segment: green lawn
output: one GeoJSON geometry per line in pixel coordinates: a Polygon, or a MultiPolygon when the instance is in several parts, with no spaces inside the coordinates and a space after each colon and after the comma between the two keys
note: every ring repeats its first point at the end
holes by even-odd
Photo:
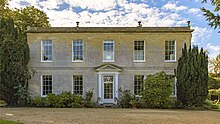
{"type": "Polygon", "coordinates": [[[23,124],[21,123],[12,121],[4,120],[0,120],[0,124],[23,124]]]}

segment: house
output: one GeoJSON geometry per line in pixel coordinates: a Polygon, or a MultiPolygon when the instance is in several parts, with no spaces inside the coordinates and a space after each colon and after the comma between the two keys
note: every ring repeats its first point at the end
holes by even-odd
{"type": "Polygon", "coordinates": [[[92,90],[94,94],[94,101],[99,100],[99,103],[116,103],[119,96],[119,88],[131,90],[137,96],[140,92],[145,77],[149,74],[153,74],[160,71],[164,71],[170,75],[174,75],[174,70],[177,65],[177,61],[181,54],[181,50],[184,44],[190,45],[193,30],[190,29],[190,25],[183,27],[142,27],[140,23],[138,27],[80,27],[78,22],[76,27],[56,27],[40,28],[38,27],[28,28],[27,33],[27,39],[30,49],[30,65],[35,70],[35,74],[29,84],[32,95],[45,97],[49,93],[59,94],[66,90],[82,96],[88,91],[92,90]]]}

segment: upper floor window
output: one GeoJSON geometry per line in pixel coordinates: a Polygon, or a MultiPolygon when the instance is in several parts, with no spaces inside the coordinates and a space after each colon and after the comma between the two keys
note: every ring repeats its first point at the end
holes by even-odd
{"type": "Polygon", "coordinates": [[[176,61],[176,45],[175,41],[165,41],[165,61],[176,61]]]}
{"type": "Polygon", "coordinates": [[[114,41],[104,41],[103,44],[103,62],[114,62],[114,41]]]}
{"type": "Polygon", "coordinates": [[[41,96],[45,96],[49,93],[52,93],[52,75],[42,75],[41,86],[41,96]]]}
{"type": "Polygon", "coordinates": [[[73,78],[73,93],[79,95],[83,95],[83,75],[74,75],[73,78]]]}
{"type": "Polygon", "coordinates": [[[41,61],[44,62],[52,62],[52,41],[50,40],[44,40],[46,41],[42,41],[41,44],[41,61]]]}
{"type": "Polygon", "coordinates": [[[134,94],[136,95],[140,95],[140,94],[143,89],[143,86],[144,82],[143,84],[144,80],[144,75],[135,75],[134,78],[134,94]]]}
{"type": "Polygon", "coordinates": [[[72,44],[72,61],[75,62],[83,62],[83,52],[84,48],[83,47],[83,41],[79,40],[74,40],[72,44]]]}
{"type": "Polygon", "coordinates": [[[144,45],[145,47],[144,41],[134,41],[134,62],[145,62],[145,58],[144,45]]]}

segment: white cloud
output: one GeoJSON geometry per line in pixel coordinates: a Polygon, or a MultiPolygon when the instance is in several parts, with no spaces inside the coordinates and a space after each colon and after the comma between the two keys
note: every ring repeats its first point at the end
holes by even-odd
{"type": "MultiPolygon", "coordinates": [[[[44,9],[58,9],[60,4],[61,4],[64,2],[60,0],[49,0],[45,1],[39,2],[39,5],[44,7],[44,9]]],[[[31,4],[31,3],[30,2],[30,4],[31,4]]]]}
{"type": "Polygon", "coordinates": [[[188,13],[190,13],[195,15],[200,13],[202,11],[198,8],[190,8],[188,11],[188,13]]]}
{"type": "Polygon", "coordinates": [[[165,4],[162,8],[162,9],[167,10],[169,10],[173,12],[177,12],[184,11],[190,14],[192,14],[196,15],[200,13],[201,12],[200,8],[189,8],[185,6],[177,6],[177,4],[173,3],[169,3],[165,4]]]}
{"type": "Polygon", "coordinates": [[[208,43],[206,49],[208,50],[209,54],[209,58],[214,59],[212,58],[216,58],[217,55],[220,54],[220,45],[218,46],[219,45],[214,45],[210,43],[208,43]]]}
{"type": "Polygon", "coordinates": [[[186,6],[177,6],[176,4],[172,3],[169,3],[165,4],[162,8],[162,9],[167,10],[169,10],[175,12],[182,11],[188,9],[186,6]]]}
{"type": "Polygon", "coordinates": [[[61,11],[51,10],[45,10],[46,14],[47,14],[50,20],[50,22],[52,26],[65,27],[73,27],[77,24],[74,23],[77,21],[80,21],[78,20],[80,16],[76,13],[71,10],[73,9],[66,9],[61,11]]]}
{"type": "Polygon", "coordinates": [[[64,0],[64,3],[65,1],[68,5],[69,3],[71,7],[82,7],[80,8],[85,9],[100,10],[110,10],[114,8],[115,8],[116,4],[116,0],[64,0]]]}
{"type": "Polygon", "coordinates": [[[192,44],[195,45],[199,45],[204,42],[205,42],[210,38],[211,34],[212,31],[207,29],[208,28],[201,28],[197,26],[196,27],[192,27],[193,30],[194,28],[194,32],[192,34],[192,44]]]}
{"type": "Polygon", "coordinates": [[[220,51],[220,46],[216,46],[209,43],[208,42],[207,47],[210,49],[216,51],[220,51]]]}
{"type": "MultiPolygon", "coordinates": [[[[19,8],[20,9],[21,8],[25,8],[26,6],[25,5],[21,5],[22,0],[10,0],[12,1],[8,1],[9,7],[9,8],[13,8],[11,9],[15,8],[19,8]]],[[[24,2],[24,1],[23,0],[23,2],[24,2]]]]}

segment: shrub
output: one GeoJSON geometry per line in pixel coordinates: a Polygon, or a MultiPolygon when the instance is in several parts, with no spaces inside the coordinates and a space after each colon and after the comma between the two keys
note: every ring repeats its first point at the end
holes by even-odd
{"type": "Polygon", "coordinates": [[[48,96],[44,98],[45,97],[36,97],[33,99],[32,100],[32,104],[33,106],[42,107],[46,107],[63,108],[78,108],[82,106],[82,99],[81,97],[74,94],[71,94],[71,92],[64,92],[58,95],[52,94],[51,93],[46,95],[48,96]]]}
{"type": "Polygon", "coordinates": [[[142,100],[146,103],[147,107],[154,108],[171,108],[173,105],[173,101],[171,96],[173,88],[173,80],[169,78],[169,76],[164,72],[160,72],[153,75],[148,75],[146,80],[144,82],[144,88],[145,88],[142,93],[142,100]]]}
{"type": "Polygon", "coordinates": [[[214,110],[218,109],[218,105],[212,101],[210,100],[206,100],[204,105],[204,109],[213,110],[214,110]]]}
{"type": "Polygon", "coordinates": [[[8,104],[3,100],[0,100],[0,107],[5,106],[8,104]]]}
{"type": "Polygon", "coordinates": [[[93,95],[93,91],[88,91],[87,93],[86,91],[85,97],[83,101],[84,103],[84,107],[90,108],[93,107],[92,100],[93,95]]]}
{"type": "Polygon", "coordinates": [[[209,97],[208,97],[211,101],[211,96],[213,95],[217,96],[216,102],[219,103],[220,101],[220,88],[218,89],[210,89],[209,92],[209,97]]]}
{"type": "Polygon", "coordinates": [[[131,107],[130,103],[131,105],[131,100],[132,100],[134,96],[133,97],[130,91],[131,90],[128,90],[122,91],[120,88],[119,90],[121,94],[121,96],[120,101],[119,101],[122,108],[130,108],[131,107]]]}
{"type": "Polygon", "coordinates": [[[209,77],[208,84],[208,89],[216,89],[220,88],[220,78],[214,77],[209,77]]]}
{"type": "Polygon", "coordinates": [[[44,107],[45,103],[45,98],[43,98],[38,96],[36,97],[31,100],[31,104],[34,106],[39,107],[44,107]]]}

